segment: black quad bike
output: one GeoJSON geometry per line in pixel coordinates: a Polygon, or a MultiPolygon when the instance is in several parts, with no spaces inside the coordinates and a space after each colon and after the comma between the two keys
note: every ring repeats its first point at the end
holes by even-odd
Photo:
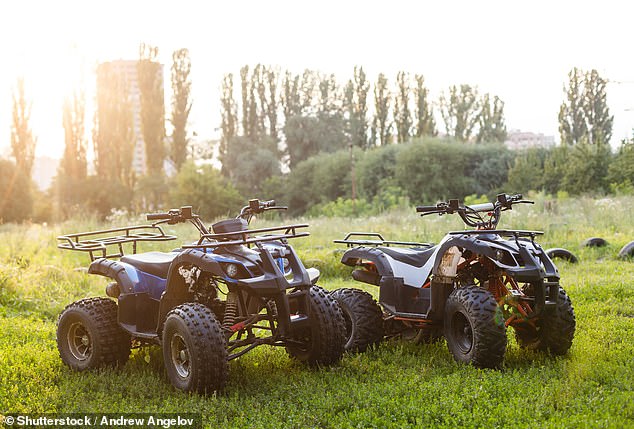
{"type": "Polygon", "coordinates": [[[342,263],[356,268],[352,274],[354,280],[379,286],[379,307],[370,294],[357,289],[341,289],[331,292],[342,308],[347,326],[346,350],[361,351],[389,336],[400,336],[427,343],[445,336],[449,349],[456,361],[473,364],[478,367],[498,367],[502,362],[507,346],[506,328],[513,327],[519,346],[548,351],[556,355],[564,355],[571,346],[575,330],[575,318],[570,299],[559,285],[560,276],[555,265],[535,239],[542,232],[518,230],[496,230],[502,211],[511,210],[514,204],[533,202],[524,200],[521,195],[499,194],[495,202],[468,206],[455,199],[432,206],[419,206],[416,210],[423,215],[457,213],[472,230],[450,232],[437,244],[385,241],[379,233],[349,233],[344,240],[334,241],[347,244],[349,248],[342,257],[342,263]]]}
{"type": "Polygon", "coordinates": [[[252,216],[268,210],[285,209],[270,201],[251,200],[236,219],[223,220],[212,225],[212,234],[189,206],[147,216],[154,224],[59,236],[59,248],[88,252],[92,261],[87,272],[111,278],[105,293],[110,297],[84,299],[68,305],[59,317],[57,333],[58,350],[64,363],[78,371],[99,367],[126,363],[132,346],[155,344],[161,345],[168,378],[177,389],[204,393],[223,389],[228,379],[228,361],[239,357],[259,345],[283,346],[292,357],[312,365],[326,365],[336,363],[344,354],[344,319],[337,302],[315,284],[319,276],[318,270],[304,267],[288,240],[310,234],[297,231],[309,225],[302,224],[256,229],[247,229],[252,216]],[[137,242],[173,240],[177,237],[165,234],[159,224],[175,224],[190,221],[200,232],[200,240],[169,252],[136,253],[137,242]],[[132,254],[124,254],[125,243],[132,246],[132,254]]]}

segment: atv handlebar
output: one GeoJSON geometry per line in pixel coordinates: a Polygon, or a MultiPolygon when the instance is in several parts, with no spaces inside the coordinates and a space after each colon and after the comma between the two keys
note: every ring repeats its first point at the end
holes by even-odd
{"type": "Polygon", "coordinates": [[[237,217],[247,220],[249,223],[253,215],[262,213],[268,210],[287,210],[287,206],[276,206],[275,200],[263,201],[257,199],[249,200],[249,205],[243,207],[240,213],[237,217]]]}
{"type": "Polygon", "coordinates": [[[183,206],[179,209],[171,209],[167,212],[163,213],[158,213],[146,214],[146,219],[149,221],[156,220],[161,221],[161,220],[165,221],[169,224],[174,224],[183,222],[199,217],[192,213],[192,206],[183,206]]]}
{"type": "Polygon", "coordinates": [[[507,210],[511,210],[514,204],[525,203],[534,204],[534,201],[524,200],[522,194],[509,195],[507,194],[498,194],[495,202],[470,205],[461,205],[458,199],[453,199],[446,202],[440,202],[434,206],[418,206],[415,210],[423,216],[434,214],[440,215],[458,213],[464,222],[469,226],[481,229],[495,229],[500,219],[500,212],[507,210]],[[480,213],[488,213],[488,219],[484,218],[480,213]]]}

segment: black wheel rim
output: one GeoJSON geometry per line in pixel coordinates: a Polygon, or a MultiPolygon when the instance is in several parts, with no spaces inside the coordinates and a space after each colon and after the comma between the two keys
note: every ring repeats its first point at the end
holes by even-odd
{"type": "Polygon", "coordinates": [[[460,352],[467,355],[471,350],[473,346],[473,329],[467,317],[462,312],[456,312],[452,318],[451,330],[452,336],[460,352]]]}
{"type": "Polygon", "coordinates": [[[92,354],[92,342],[87,329],[81,322],[75,322],[70,325],[67,336],[68,346],[69,350],[73,357],[79,361],[83,361],[89,359],[92,354]]]}
{"type": "Polygon", "coordinates": [[[172,337],[170,342],[171,358],[172,364],[180,378],[185,378],[189,377],[191,370],[191,362],[189,350],[182,335],[176,333],[172,337]]]}

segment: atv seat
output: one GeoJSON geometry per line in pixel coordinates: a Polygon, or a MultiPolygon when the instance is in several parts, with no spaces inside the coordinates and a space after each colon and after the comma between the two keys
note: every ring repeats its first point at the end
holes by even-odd
{"type": "Polygon", "coordinates": [[[419,250],[403,248],[381,247],[376,248],[397,261],[419,268],[423,266],[430,258],[437,246],[434,246],[424,250],[419,250]]]}
{"type": "Polygon", "coordinates": [[[172,262],[179,253],[173,252],[168,253],[158,252],[149,252],[145,253],[123,256],[120,261],[133,266],[139,270],[144,272],[161,278],[166,279],[168,274],[169,268],[172,262]]]}

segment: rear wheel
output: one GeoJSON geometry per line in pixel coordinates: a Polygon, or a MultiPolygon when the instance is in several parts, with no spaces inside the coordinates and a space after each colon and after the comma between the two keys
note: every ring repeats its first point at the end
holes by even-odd
{"type": "Polygon", "coordinates": [[[550,312],[542,315],[538,321],[536,327],[529,325],[519,325],[515,330],[515,334],[518,344],[522,347],[543,351],[547,351],[555,355],[565,355],[571,347],[574,336],[576,325],[574,311],[570,299],[565,292],[563,288],[559,288],[557,304],[556,308],[550,312]]]}
{"type": "Polygon", "coordinates": [[[117,303],[109,298],[91,298],[78,301],[67,306],[61,314],[58,320],[57,335],[57,345],[62,361],[72,369],[80,371],[97,368],[103,366],[113,366],[125,364],[130,354],[131,340],[130,335],[117,324],[117,303]]]}
{"type": "Polygon", "coordinates": [[[344,352],[344,347],[346,342],[344,317],[340,308],[336,301],[328,295],[324,289],[313,285],[308,292],[308,299],[310,308],[309,321],[310,326],[299,331],[293,339],[300,344],[288,344],[286,349],[291,356],[300,361],[313,365],[327,365],[332,364],[340,360],[344,352]]]}
{"type": "Polygon", "coordinates": [[[363,352],[369,347],[376,345],[382,340],[384,333],[382,311],[372,296],[368,293],[358,289],[347,288],[343,288],[332,291],[329,295],[337,301],[343,313],[346,331],[346,337],[345,350],[351,352],[363,352]]]}
{"type": "Polygon", "coordinates": [[[228,376],[228,357],[225,338],[220,324],[211,310],[207,307],[198,303],[187,303],[176,307],[168,313],[163,330],[162,342],[164,363],[171,383],[177,388],[184,391],[194,391],[200,393],[209,393],[222,390],[226,384],[228,376]]]}
{"type": "Polygon", "coordinates": [[[477,367],[488,368],[498,367],[502,362],[506,348],[506,330],[503,317],[492,294],[489,292],[474,285],[468,285],[454,290],[448,298],[445,309],[444,332],[449,350],[456,361],[471,364],[477,367]]]}

